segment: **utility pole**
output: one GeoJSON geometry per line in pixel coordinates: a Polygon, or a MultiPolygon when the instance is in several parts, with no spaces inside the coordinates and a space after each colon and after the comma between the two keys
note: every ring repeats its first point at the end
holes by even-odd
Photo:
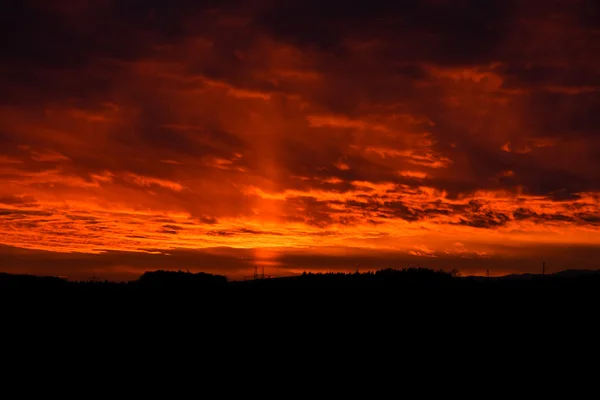
{"type": "Polygon", "coordinates": [[[543,261],[542,268],[542,275],[545,275],[545,261],[543,261]]]}

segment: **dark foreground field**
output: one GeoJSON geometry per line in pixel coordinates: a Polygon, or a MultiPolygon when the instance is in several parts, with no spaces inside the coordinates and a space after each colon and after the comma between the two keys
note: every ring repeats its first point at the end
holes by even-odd
{"type": "Polygon", "coordinates": [[[293,277],[239,281],[229,281],[223,276],[200,273],[157,271],[144,273],[138,280],[129,282],[69,281],[55,277],[0,274],[0,298],[4,312],[24,316],[33,315],[71,322],[83,320],[114,323],[115,318],[122,318],[127,322],[155,320],[161,330],[170,324],[163,321],[194,326],[217,326],[213,322],[220,319],[220,325],[241,324],[238,329],[257,327],[279,330],[282,321],[291,321],[301,327],[319,328],[320,324],[355,323],[363,329],[381,323],[402,327],[403,332],[417,327],[434,325],[444,329],[473,326],[476,330],[489,323],[501,330],[509,326],[522,330],[522,325],[553,325],[554,332],[569,326],[574,322],[596,324],[600,294],[600,271],[568,271],[545,275],[514,275],[494,278],[476,277],[460,277],[446,272],[412,268],[400,270],[383,270],[372,273],[350,274],[305,274],[293,277]],[[406,322],[419,320],[418,324],[406,322]]]}
{"type": "Polygon", "coordinates": [[[540,307],[544,308],[544,301],[551,299],[570,300],[583,297],[593,300],[600,298],[600,271],[583,271],[571,270],[553,274],[539,275],[528,274],[489,278],[483,277],[461,277],[447,272],[416,268],[399,270],[388,269],[375,272],[347,274],[341,273],[307,274],[291,277],[230,281],[223,276],[200,273],[165,271],[146,272],[138,280],[127,282],[92,281],[68,281],[60,278],[23,275],[0,274],[0,293],[7,298],[19,298],[29,301],[44,299],[43,302],[51,302],[55,299],[69,298],[75,301],[90,299],[112,301],[137,301],[146,300],[168,302],[180,302],[180,306],[197,305],[216,307],[224,303],[239,301],[239,307],[249,306],[251,300],[264,300],[267,310],[282,306],[288,302],[307,304],[323,300],[338,301],[374,301],[385,297],[390,301],[381,306],[407,300],[415,307],[427,302],[439,302],[443,297],[472,299],[473,307],[482,305],[479,299],[508,303],[528,298],[540,301],[540,307]]]}
{"type": "Polygon", "coordinates": [[[252,348],[252,360],[260,360],[267,354],[276,354],[291,361],[301,359],[301,354],[313,354],[310,363],[327,361],[332,349],[346,357],[354,357],[358,349],[389,364],[391,351],[401,352],[392,358],[396,364],[410,355],[428,365],[432,351],[439,358],[445,348],[458,352],[448,360],[461,360],[466,351],[488,357],[491,350],[519,345],[529,355],[548,352],[547,356],[556,356],[556,343],[562,343],[571,352],[580,345],[587,355],[596,341],[600,284],[600,272],[571,271],[550,275],[521,275],[498,278],[458,277],[447,273],[422,269],[406,269],[364,274],[305,274],[297,277],[231,282],[221,276],[159,271],[146,273],[136,281],[125,283],[97,282],[71,282],[57,278],[0,274],[0,299],[4,332],[14,335],[6,344],[26,340],[29,344],[50,338],[70,350],[74,342],[84,342],[83,353],[89,351],[86,346],[108,346],[115,342],[127,349],[121,356],[136,349],[148,355],[147,349],[160,349],[170,354],[186,355],[191,347],[200,346],[203,352],[220,353],[231,351],[237,354],[252,348]],[[312,352],[305,349],[306,343],[311,343],[312,352]],[[148,342],[140,348],[140,341],[148,342]]]}

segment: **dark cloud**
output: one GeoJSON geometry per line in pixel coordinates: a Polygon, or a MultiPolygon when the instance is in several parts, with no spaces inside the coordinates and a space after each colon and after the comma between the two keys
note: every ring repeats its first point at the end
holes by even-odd
{"type": "Polygon", "coordinates": [[[30,210],[10,209],[4,209],[0,208],[0,216],[6,216],[19,218],[17,217],[22,216],[51,216],[54,214],[53,213],[45,211],[30,210]]]}
{"type": "Polygon", "coordinates": [[[254,23],[276,37],[287,40],[296,45],[311,47],[344,55],[343,43],[349,39],[367,40],[382,39],[391,45],[385,55],[396,58],[400,55],[406,61],[431,61],[452,64],[462,64],[489,60],[510,27],[515,6],[513,1],[492,1],[484,2],[476,0],[456,2],[452,1],[361,1],[350,4],[342,1],[319,2],[310,0],[302,2],[276,3],[261,13],[254,23]],[[417,41],[406,40],[409,35],[418,35],[421,40],[417,41]]]}
{"type": "Polygon", "coordinates": [[[534,211],[524,208],[520,208],[513,212],[513,218],[517,220],[522,220],[533,219],[538,223],[561,222],[572,222],[577,220],[571,216],[559,214],[538,213],[534,211]]]}
{"type": "Polygon", "coordinates": [[[600,224],[600,213],[582,213],[577,215],[584,223],[595,225],[596,225],[600,224]]]}
{"type": "Polygon", "coordinates": [[[461,219],[459,224],[478,228],[494,228],[502,226],[506,224],[510,219],[510,217],[502,213],[496,213],[489,211],[488,212],[479,214],[471,215],[469,219],[461,219]]]}
{"type": "Polygon", "coordinates": [[[600,74],[593,68],[575,65],[576,66],[561,65],[545,65],[507,64],[505,68],[500,71],[505,79],[503,87],[510,89],[529,89],[545,91],[560,90],[561,87],[568,94],[569,87],[573,90],[572,94],[577,94],[577,89],[580,89],[584,94],[586,88],[590,91],[594,91],[600,88],[600,74]]]}
{"type": "Polygon", "coordinates": [[[30,196],[19,196],[7,195],[5,196],[0,196],[0,204],[15,206],[34,207],[36,206],[36,199],[30,196]]]}

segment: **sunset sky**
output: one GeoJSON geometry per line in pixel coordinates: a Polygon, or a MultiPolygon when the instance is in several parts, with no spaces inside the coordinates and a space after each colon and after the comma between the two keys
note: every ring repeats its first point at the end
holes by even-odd
{"type": "Polygon", "coordinates": [[[271,275],[290,275],[307,271],[348,271],[416,266],[459,270],[464,274],[540,272],[543,260],[547,271],[600,268],[600,6],[597,0],[433,0],[360,1],[322,0],[283,1],[135,0],[7,0],[0,15],[0,271],[86,278],[133,279],[143,271],[163,268],[218,273],[236,279],[249,274],[255,264],[271,275]]]}

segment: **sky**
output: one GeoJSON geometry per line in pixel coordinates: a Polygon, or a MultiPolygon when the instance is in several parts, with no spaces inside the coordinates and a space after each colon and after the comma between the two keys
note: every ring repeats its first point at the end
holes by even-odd
{"type": "Polygon", "coordinates": [[[596,0],[437,0],[371,1],[177,0],[7,0],[0,17],[0,272],[132,280],[145,270],[176,269],[224,274],[235,280],[251,274],[254,266],[275,277],[310,271],[360,271],[415,266],[458,271],[465,275],[539,272],[545,260],[547,273],[567,269],[597,269],[600,250],[600,6],[596,0]]]}

